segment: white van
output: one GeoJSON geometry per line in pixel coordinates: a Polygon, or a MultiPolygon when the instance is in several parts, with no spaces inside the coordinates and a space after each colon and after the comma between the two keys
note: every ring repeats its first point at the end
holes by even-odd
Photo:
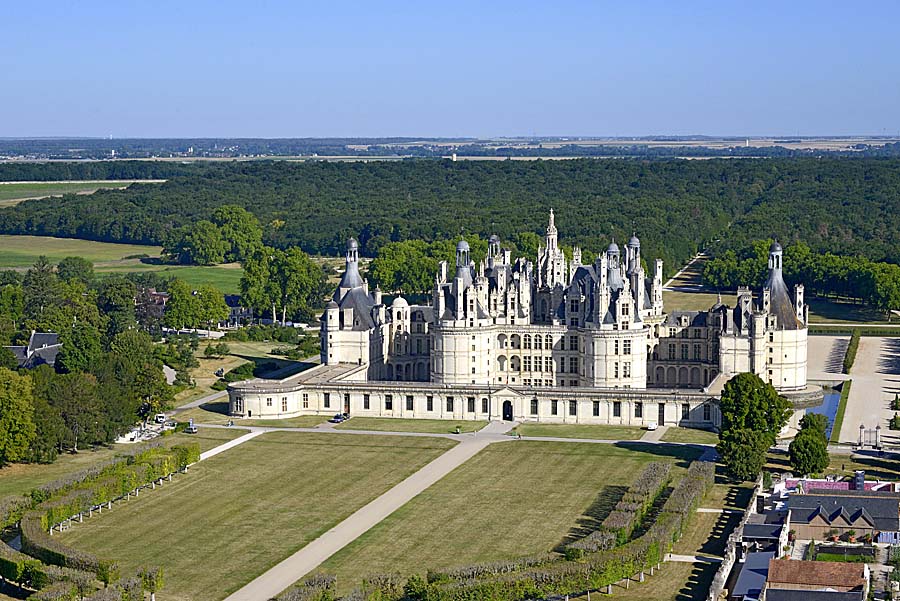
{"type": "Polygon", "coordinates": [[[166,420],[166,415],[163,413],[159,413],[155,415],[154,419],[155,423],[160,424],[164,424],[166,420]]]}

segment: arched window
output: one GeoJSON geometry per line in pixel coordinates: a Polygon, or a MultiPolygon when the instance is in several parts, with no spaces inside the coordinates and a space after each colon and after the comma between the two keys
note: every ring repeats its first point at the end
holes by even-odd
{"type": "Polygon", "coordinates": [[[512,371],[521,371],[521,367],[520,358],[517,356],[513,356],[510,361],[510,367],[512,371]]]}
{"type": "Polygon", "coordinates": [[[511,344],[511,348],[516,349],[522,348],[521,347],[520,336],[517,334],[513,334],[510,339],[511,344]]]}
{"type": "Polygon", "coordinates": [[[534,349],[537,350],[541,350],[542,348],[542,337],[540,334],[536,334],[534,338],[534,349]]]}
{"type": "Polygon", "coordinates": [[[525,334],[523,338],[523,348],[526,349],[531,349],[532,339],[530,334],[525,334]]]}
{"type": "Polygon", "coordinates": [[[545,337],[546,350],[551,350],[553,347],[553,340],[552,335],[548,334],[545,337]]]}

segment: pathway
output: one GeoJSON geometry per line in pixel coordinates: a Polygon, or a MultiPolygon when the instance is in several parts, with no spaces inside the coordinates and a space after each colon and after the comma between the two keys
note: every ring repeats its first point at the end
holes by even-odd
{"type": "Polygon", "coordinates": [[[699,260],[706,257],[705,252],[701,252],[696,255],[663,285],[663,291],[674,291],[678,290],[683,291],[700,291],[702,288],[702,283],[699,282],[695,285],[687,287],[672,287],[672,284],[677,280],[699,260]]]}
{"type": "Polygon", "coordinates": [[[686,555],[674,554],[668,553],[665,558],[665,561],[691,563],[720,563],[724,560],[720,557],[701,555],[686,555]]]}
{"type": "Polygon", "coordinates": [[[662,426],[658,426],[656,430],[648,430],[641,436],[640,441],[643,442],[660,442],[667,431],[669,427],[664,425],[662,426]]]}
{"type": "Polygon", "coordinates": [[[868,429],[881,425],[882,437],[886,444],[897,444],[900,440],[896,434],[888,429],[888,420],[894,414],[890,409],[890,401],[900,390],[900,338],[878,337],[862,337],[851,372],[852,384],[840,435],[840,442],[858,442],[860,423],[868,429]]]}
{"type": "Polygon", "coordinates": [[[264,430],[251,430],[250,432],[216,447],[215,447],[200,454],[200,461],[210,458],[256,437],[264,433],[264,430]]]}
{"type": "Polygon", "coordinates": [[[499,440],[515,440],[504,435],[514,425],[510,422],[492,422],[482,430],[480,436],[466,436],[463,441],[388,491],[357,511],[333,528],[228,597],[225,601],[253,601],[274,597],[394,512],[420,493],[471,458],[490,444],[499,440]]]}

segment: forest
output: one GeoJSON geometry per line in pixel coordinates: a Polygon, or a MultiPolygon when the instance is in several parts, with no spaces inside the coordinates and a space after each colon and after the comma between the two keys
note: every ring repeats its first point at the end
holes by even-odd
{"type": "Polygon", "coordinates": [[[110,177],[169,177],[166,183],[23,203],[0,211],[0,232],[83,238],[102,241],[165,244],[179,228],[208,218],[219,206],[238,205],[253,213],[262,224],[264,244],[282,249],[297,246],[311,254],[343,255],[347,237],[358,237],[363,255],[374,256],[388,243],[408,240],[439,241],[463,236],[484,238],[494,232],[515,245],[524,234],[543,235],[549,209],[555,208],[562,243],[582,246],[586,258],[604,249],[611,239],[622,241],[635,231],[641,239],[644,259],[662,257],[669,271],[682,264],[699,249],[745,251],[757,240],[775,238],[787,246],[802,240],[813,253],[863,257],[871,261],[897,263],[900,256],[900,160],[879,158],[813,158],[809,159],[675,160],[601,160],[462,162],[420,160],[395,162],[297,163],[266,161],[195,164],[112,162],[86,164],[0,165],[0,179],[12,169],[71,169],[72,177],[103,177],[83,170],[103,167],[110,177]]]}

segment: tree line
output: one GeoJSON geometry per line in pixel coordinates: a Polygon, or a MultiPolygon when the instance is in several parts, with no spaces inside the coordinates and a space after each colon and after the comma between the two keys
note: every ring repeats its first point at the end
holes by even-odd
{"type": "Polygon", "coordinates": [[[132,427],[135,421],[164,407],[172,400],[173,390],[165,381],[160,356],[171,349],[156,346],[147,330],[155,323],[135,307],[138,286],[125,276],[94,277],[93,264],[80,257],[65,258],[55,266],[42,257],[23,274],[13,271],[0,272],[0,346],[27,345],[32,331],[58,333],[61,346],[53,367],[46,365],[18,372],[18,358],[7,348],[0,349],[0,443],[0,465],[13,461],[52,462],[59,453],[94,445],[110,443],[132,427]]]}
{"type": "MultiPolygon", "coordinates": [[[[784,247],[783,274],[787,285],[802,284],[808,294],[819,296],[836,296],[853,299],[884,312],[900,309],[900,265],[884,262],[875,262],[863,256],[837,255],[830,252],[816,253],[803,241],[784,247]]],[[[758,285],[765,281],[768,265],[768,250],[772,240],[762,240],[740,250],[728,249],[706,263],[703,272],[703,285],[720,290],[733,290],[742,285],[758,285]]]]}

